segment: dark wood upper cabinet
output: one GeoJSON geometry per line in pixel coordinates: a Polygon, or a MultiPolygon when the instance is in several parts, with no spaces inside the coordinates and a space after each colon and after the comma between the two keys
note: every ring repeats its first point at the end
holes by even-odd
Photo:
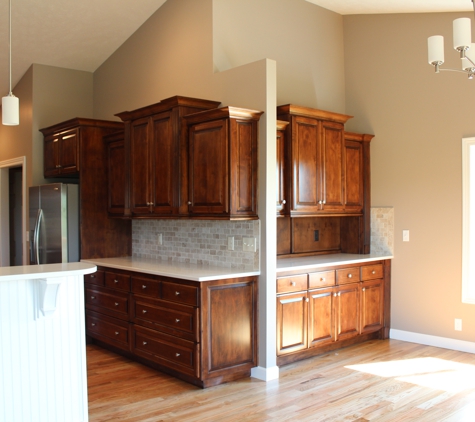
{"type": "Polygon", "coordinates": [[[187,154],[188,156],[187,138],[184,130],[183,117],[189,114],[218,107],[220,102],[178,96],[174,96],[155,104],[132,111],[128,111],[117,114],[125,123],[125,150],[130,156],[130,209],[132,217],[173,217],[188,215],[188,177],[187,154]]]}
{"type": "Polygon", "coordinates": [[[257,160],[258,122],[263,112],[235,107],[225,107],[219,109],[211,110],[186,116],[185,120],[188,128],[189,152],[189,194],[188,199],[190,217],[233,219],[257,219],[257,160]]]}
{"type": "Polygon", "coordinates": [[[44,136],[44,158],[45,178],[75,176],[79,184],[80,206],[80,259],[87,259],[126,256],[131,255],[131,226],[130,221],[124,220],[110,219],[108,211],[110,204],[108,197],[108,181],[126,177],[116,168],[109,169],[113,175],[108,177],[108,154],[103,138],[122,130],[125,125],[121,122],[82,118],[75,118],[40,130],[44,136]]]}

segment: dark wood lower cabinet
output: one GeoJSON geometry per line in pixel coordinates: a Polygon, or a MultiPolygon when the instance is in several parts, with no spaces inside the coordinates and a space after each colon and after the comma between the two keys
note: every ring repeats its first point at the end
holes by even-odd
{"type": "Polygon", "coordinates": [[[321,268],[318,272],[281,274],[277,281],[277,364],[282,365],[374,338],[388,339],[390,320],[390,260],[321,268]]]}
{"type": "Polygon", "coordinates": [[[197,282],[100,267],[97,273],[85,276],[86,308],[86,333],[89,340],[114,351],[175,376],[200,387],[207,387],[249,376],[252,368],[257,365],[257,277],[251,277],[197,282]]]}

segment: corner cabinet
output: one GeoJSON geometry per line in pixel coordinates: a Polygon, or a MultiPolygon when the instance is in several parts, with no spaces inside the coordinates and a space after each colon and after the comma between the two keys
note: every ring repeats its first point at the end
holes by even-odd
{"type": "Polygon", "coordinates": [[[188,203],[190,216],[219,219],[257,219],[257,175],[258,159],[257,155],[258,131],[258,122],[263,112],[233,107],[225,107],[218,109],[206,111],[185,116],[187,127],[189,147],[189,176],[188,203]]]}
{"type": "Polygon", "coordinates": [[[187,158],[188,154],[187,141],[182,119],[185,115],[217,107],[220,102],[185,97],[175,96],[163,100],[158,103],[132,111],[128,111],[117,114],[125,123],[125,150],[130,160],[128,166],[130,174],[130,213],[132,217],[177,217],[188,213],[187,205],[188,175],[187,158]]]}
{"type": "Polygon", "coordinates": [[[376,338],[384,339],[389,337],[390,313],[390,259],[357,264],[327,267],[303,274],[282,274],[277,280],[277,364],[282,365],[342,347],[376,338]]]}
{"type": "Polygon", "coordinates": [[[96,273],[85,276],[86,332],[88,339],[104,347],[200,387],[208,387],[241,378],[250,376],[251,368],[257,366],[257,277],[248,277],[197,282],[102,267],[96,273]]]}

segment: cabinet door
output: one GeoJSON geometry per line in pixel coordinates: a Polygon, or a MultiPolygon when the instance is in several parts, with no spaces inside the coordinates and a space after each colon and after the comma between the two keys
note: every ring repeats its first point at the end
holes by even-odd
{"type": "Polygon", "coordinates": [[[335,304],[336,312],[336,340],[343,340],[358,335],[360,331],[359,327],[360,321],[360,315],[359,306],[360,308],[359,291],[360,288],[359,283],[353,283],[347,285],[341,286],[337,289],[335,298],[336,298],[335,304]]]}
{"type": "Polygon", "coordinates": [[[334,312],[334,288],[323,288],[321,289],[313,290],[308,292],[309,302],[308,335],[308,347],[320,346],[321,345],[335,341],[334,312]]]}
{"type": "Polygon", "coordinates": [[[348,212],[362,212],[364,201],[364,174],[363,151],[363,146],[361,143],[347,140],[345,143],[345,210],[348,212]]]}
{"type": "MultiPolygon", "coordinates": [[[[286,162],[287,157],[286,146],[285,127],[279,125],[278,121],[278,128],[276,136],[276,203],[277,215],[288,215],[288,191],[287,186],[288,178],[286,173],[287,169],[286,162]]],[[[280,122],[284,124],[288,122],[280,122]]]]}
{"type": "Polygon", "coordinates": [[[68,175],[78,173],[80,169],[79,154],[79,129],[75,129],[61,134],[59,146],[60,150],[59,154],[60,160],[60,171],[61,175],[68,175]]]}
{"type": "Polygon", "coordinates": [[[228,148],[228,121],[224,119],[190,126],[189,139],[189,208],[191,214],[216,215],[225,215],[229,213],[229,202],[228,159],[229,155],[228,148]]]}
{"type": "Polygon", "coordinates": [[[151,139],[149,135],[150,127],[150,123],[148,117],[131,122],[130,137],[131,158],[130,162],[131,172],[131,187],[130,192],[131,212],[134,214],[149,214],[151,211],[152,196],[151,191],[151,168],[152,164],[151,149],[150,145],[151,139]]]}
{"type": "Polygon", "coordinates": [[[325,121],[321,123],[321,153],[322,173],[323,193],[322,197],[323,205],[322,209],[326,212],[341,211],[344,209],[344,182],[345,178],[344,169],[344,148],[343,125],[338,123],[325,121]]]}
{"type": "Polygon", "coordinates": [[[59,153],[59,142],[60,140],[58,136],[47,136],[44,140],[44,178],[56,176],[60,174],[59,153]]]}
{"type": "Polygon", "coordinates": [[[384,294],[383,280],[379,279],[380,280],[374,280],[363,282],[361,286],[361,334],[379,330],[383,325],[383,302],[384,294]]]}
{"type": "Polygon", "coordinates": [[[128,214],[128,195],[127,184],[126,161],[125,149],[123,131],[121,134],[111,137],[109,142],[106,143],[106,153],[108,181],[108,211],[111,215],[122,216],[128,214]]]}
{"type": "Polygon", "coordinates": [[[294,116],[292,122],[292,211],[304,213],[315,213],[319,211],[321,207],[320,203],[322,196],[321,185],[320,148],[319,144],[320,130],[320,124],[318,120],[299,116],[294,116]]]}
{"type": "Polygon", "coordinates": [[[295,294],[285,295],[277,297],[277,356],[307,348],[307,317],[308,313],[307,296],[307,291],[295,294]]]}
{"type": "Polygon", "coordinates": [[[153,214],[167,215],[175,212],[176,205],[177,187],[179,182],[178,163],[178,144],[173,137],[172,112],[164,112],[151,117],[151,123],[153,132],[151,145],[152,163],[152,194],[151,199],[153,203],[153,214]]]}

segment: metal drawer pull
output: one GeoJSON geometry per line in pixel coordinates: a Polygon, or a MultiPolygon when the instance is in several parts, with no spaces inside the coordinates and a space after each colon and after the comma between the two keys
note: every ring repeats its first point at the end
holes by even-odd
{"type": "Polygon", "coordinates": [[[146,285],[142,285],[142,289],[146,289],[148,287],[146,285]]]}
{"type": "Polygon", "coordinates": [[[352,278],[352,274],[350,274],[352,273],[348,274],[348,278],[352,278]]]}
{"type": "Polygon", "coordinates": [[[290,281],[291,286],[295,286],[296,285],[295,281],[290,281]]]}
{"type": "Polygon", "coordinates": [[[176,296],[180,295],[180,292],[176,291],[175,294],[176,296]]]}
{"type": "Polygon", "coordinates": [[[117,306],[120,304],[117,302],[115,302],[114,305],[117,306]]]}
{"type": "Polygon", "coordinates": [[[147,313],[147,310],[143,309],[142,312],[143,314],[147,313]]]}
{"type": "Polygon", "coordinates": [[[115,335],[119,335],[119,332],[117,331],[115,331],[115,335]]]}
{"type": "Polygon", "coordinates": [[[180,353],[176,353],[175,356],[178,357],[180,356],[180,353]]]}
{"type": "Polygon", "coordinates": [[[180,319],[177,318],[176,320],[175,318],[175,322],[178,323],[180,322],[180,319]]]}
{"type": "Polygon", "coordinates": [[[147,342],[145,341],[143,341],[143,345],[147,345],[147,342]]]}
{"type": "Polygon", "coordinates": [[[92,301],[94,298],[95,300],[95,296],[91,296],[92,301]]]}

